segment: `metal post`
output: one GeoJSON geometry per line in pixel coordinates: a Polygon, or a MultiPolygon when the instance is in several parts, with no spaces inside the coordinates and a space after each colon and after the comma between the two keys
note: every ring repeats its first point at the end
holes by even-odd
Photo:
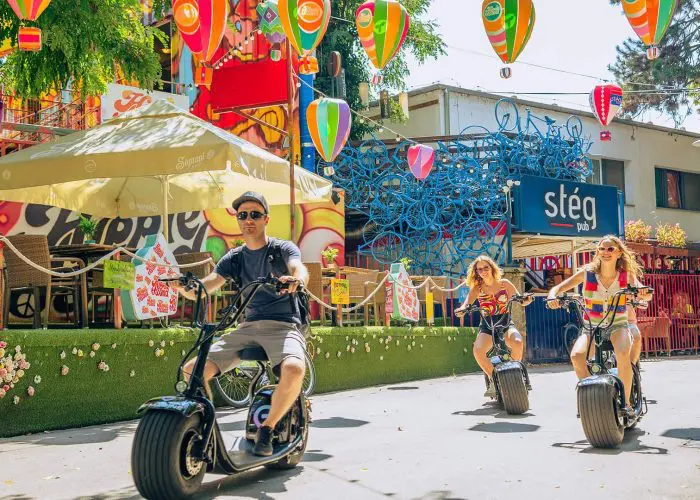
{"type": "Polygon", "coordinates": [[[292,60],[292,48],[288,38],[286,42],[287,65],[288,117],[289,158],[290,174],[290,240],[294,243],[295,235],[295,176],[294,167],[296,158],[295,151],[294,124],[293,108],[294,104],[295,90],[292,60]]]}
{"type": "Polygon", "coordinates": [[[506,194],[507,208],[507,212],[506,216],[507,220],[506,234],[507,242],[506,241],[507,246],[506,265],[511,266],[513,262],[512,255],[512,203],[511,192],[510,187],[506,194]]]}

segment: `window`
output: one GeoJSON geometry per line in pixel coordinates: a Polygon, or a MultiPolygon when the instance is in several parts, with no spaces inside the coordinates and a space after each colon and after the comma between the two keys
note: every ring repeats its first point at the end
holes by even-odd
{"type": "Polygon", "coordinates": [[[657,207],[693,210],[700,210],[700,174],[677,171],[660,168],[655,168],[656,202],[657,207]]]}
{"type": "Polygon", "coordinates": [[[587,182],[594,184],[601,184],[614,186],[624,193],[626,203],[632,203],[632,198],[631,193],[626,193],[625,178],[625,162],[620,160],[600,159],[602,160],[592,159],[592,174],[587,178],[587,182]]]}

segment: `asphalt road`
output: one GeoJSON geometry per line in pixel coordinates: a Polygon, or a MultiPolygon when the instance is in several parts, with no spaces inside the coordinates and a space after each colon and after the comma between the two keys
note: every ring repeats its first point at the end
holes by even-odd
{"type": "MultiPolygon", "coordinates": [[[[516,497],[520,499],[636,498],[700,499],[700,359],[684,358],[643,362],[643,380],[650,412],[617,450],[599,450],[589,447],[576,416],[575,379],[569,367],[557,366],[531,370],[534,389],[530,397],[531,411],[514,418],[485,403],[482,377],[476,374],[317,396],[313,398],[313,427],[304,462],[291,472],[271,472],[263,469],[232,477],[208,475],[199,498],[310,499],[475,499],[516,497]]],[[[0,440],[0,499],[139,498],[130,475],[130,452],[136,421],[0,440]]],[[[222,412],[221,422],[229,429],[243,429],[244,412],[222,412]]]]}

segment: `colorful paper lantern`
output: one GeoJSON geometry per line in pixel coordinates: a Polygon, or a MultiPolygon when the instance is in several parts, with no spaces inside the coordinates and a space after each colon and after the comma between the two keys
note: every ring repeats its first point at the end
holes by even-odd
{"type": "MultiPolygon", "coordinates": [[[[10,6],[20,20],[35,21],[48,6],[52,0],[7,0],[10,6]]],[[[41,30],[36,27],[28,27],[22,26],[19,31],[18,38],[18,45],[20,50],[31,51],[39,51],[41,48],[41,30]]]]}
{"type": "Polygon", "coordinates": [[[258,16],[259,28],[262,33],[270,44],[279,44],[285,41],[286,37],[285,32],[280,19],[277,0],[267,0],[257,5],[256,9],[258,16]]]}
{"type": "Polygon", "coordinates": [[[219,47],[226,28],[229,11],[228,0],[173,0],[173,17],[183,40],[198,61],[197,73],[202,73],[201,77],[196,77],[199,82],[206,82],[209,74],[202,68],[207,68],[214,54],[219,47]]]}
{"type": "MultiPolygon", "coordinates": [[[[601,125],[607,127],[619,112],[622,105],[623,91],[619,86],[610,84],[596,86],[591,92],[589,98],[591,109],[601,125]]],[[[604,130],[601,134],[601,140],[606,141],[612,140],[610,132],[604,130]]]]}
{"type": "Polygon", "coordinates": [[[349,136],[352,122],[350,108],[346,102],[340,99],[322,98],[313,101],[307,108],[307,120],[312,140],[321,157],[328,163],[333,162],[345,145],[349,136]]]}
{"type": "Polygon", "coordinates": [[[317,47],[326,32],[331,14],[331,5],[330,0],[278,0],[278,10],[282,26],[287,37],[301,58],[302,65],[300,72],[308,75],[315,67],[318,72],[318,62],[311,61],[304,67],[304,60],[311,59],[310,53],[317,47]]]}
{"type": "Polygon", "coordinates": [[[416,144],[409,147],[407,151],[407,158],[410,170],[415,177],[419,180],[424,180],[430,172],[434,162],[435,152],[433,148],[422,144],[416,144]]]}
{"type": "Polygon", "coordinates": [[[18,46],[21,51],[29,51],[36,52],[41,50],[42,43],[41,38],[41,30],[36,27],[21,26],[19,30],[18,35],[18,46]]]}
{"type": "Polygon", "coordinates": [[[657,46],[660,42],[665,34],[670,24],[678,4],[678,0],[622,0],[623,9],[629,23],[637,35],[644,44],[648,46],[647,56],[650,60],[659,57],[660,51],[657,46]]]}
{"type": "Polygon", "coordinates": [[[399,51],[407,35],[410,24],[410,18],[405,8],[397,0],[368,0],[358,7],[355,17],[359,38],[364,49],[375,68],[382,70],[386,65],[399,51]]]}
{"type": "MultiPolygon", "coordinates": [[[[535,10],[532,0],[484,0],[482,4],[482,20],[489,40],[495,52],[505,64],[512,64],[523,51],[530,38],[535,22],[535,10]]],[[[501,72],[501,77],[506,78],[510,77],[510,70],[501,72]]]]}

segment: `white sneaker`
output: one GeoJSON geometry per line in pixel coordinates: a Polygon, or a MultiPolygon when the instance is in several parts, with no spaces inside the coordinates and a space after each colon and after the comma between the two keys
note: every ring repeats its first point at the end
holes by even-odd
{"type": "Polygon", "coordinates": [[[494,400],[497,396],[497,394],[494,382],[490,380],[488,388],[485,392],[484,395],[485,397],[494,398],[494,400]]]}

